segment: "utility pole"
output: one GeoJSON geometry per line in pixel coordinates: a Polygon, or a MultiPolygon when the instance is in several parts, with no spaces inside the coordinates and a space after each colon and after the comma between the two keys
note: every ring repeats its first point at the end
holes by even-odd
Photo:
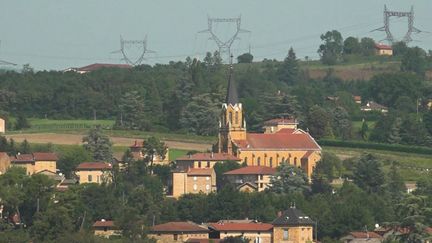
{"type": "Polygon", "coordinates": [[[147,48],[147,36],[142,40],[125,40],[121,35],[120,38],[120,50],[115,51],[110,53],[122,53],[123,57],[122,60],[126,62],[128,64],[135,66],[142,64],[142,63],[145,58],[145,54],[148,53],[154,53],[156,52],[148,49],[147,48]],[[137,58],[133,59],[127,51],[127,49],[131,49],[134,48],[140,51],[140,53],[137,58]]]}
{"type": "Polygon", "coordinates": [[[415,27],[414,26],[414,8],[415,7],[411,6],[411,10],[409,12],[391,11],[388,10],[386,5],[384,5],[384,10],[383,14],[384,18],[384,26],[374,30],[372,31],[385,31],[386,33],[386,38],[383,40],[387,40],[390,44],[392,44],[397,41],[392,34],[390,30],[390,17],[397,17],[399,18],[404,17],[408,18],[408,29],[405,35],[401,41],[407,43],[411,42],[413,40],[411,36],[413,32],[417,34],[423,32],[415,27]]]}
{"type": "Polygon", "coordinates": [[[223,55],[229,58],[231,55],[231,47],[235,40],[239,39],[238,35],[244,33],[250,33],[250,31],[249,30],[241,29],[241,16],[240,16],[236,18],[212,18],[208,17],[208,29],[201,31],[197,32],[200,33],[209,33],[210,35],[210,39],[214,41],[218,47],[219,51],[219,53],[221,56],[223,55]],[[235,32],[229,39],[225,41],[221,39],[221,37],[216,34],[213,27],[215,23],[230,23],[235,24],[236,28],[235,32]]]}

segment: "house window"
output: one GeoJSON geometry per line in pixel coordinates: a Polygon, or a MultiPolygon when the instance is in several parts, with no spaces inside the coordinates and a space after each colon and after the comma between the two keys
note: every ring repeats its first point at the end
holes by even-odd
{"type": "Polygon", "coordinates": [[[92,175],[88,175],[88,182],[92,182],[92,175]]]}
{"type": "Polygon", "coordinates": [[[270,157],[269,160],[269,166],[272,167],[273,167],[273,157],[270,157]]]}
{"type": "Polygon", "coordinates": [[[244,163],[247,164],[248,160],[248,158],[246,156],[244,159],[244,163]]]}
{"type": "Polygon", "coordinates": [[[261,164],[261,158],[259,156],[257,159],[257,165],[260,166],[261,164]]]}
{"type": "Polygon", "coordinates": [[[178,236],[179,235],[175,234],[174,233],[173,238],[176,242],[178,240],[178,236]]]}
{"type": "Polygon", "coordinates": [[[263,175],[259,175],[259,179],[262,180],[263,180],[263,175]]]}
{"type": "Polygon", "coordinates": [[[288,229],[283,229],[283,240],[288,240],[289,238],[288,229]]]}
{"type": "Polygon", "coordinates": [[[263,188],[263,183],[260,183],[260,188],[263,188]]]}
{"type": "Polygon", "coordinates": [[[295,157],[294,160],[294,165],[297,166],[297,157],[295,157]]]}
{"type": "Polygon", "coordinates": [[[201,161],[198,162],[198,167],[201,168],[201,161]]]}
{"type": "Polygon", "coordinates": [[[107,227],[104,227],[104,231],[106,232],[107,231],[107,227]]]}
{"type": "Polygon", "coordinates": [[[210,168],[210,161],[207,161],[207,163],[206,167],[209,168],[210,168]]]}
{"type": "Polygon", "coordinates": [[[194,184],[193,186],[193,190],[196,191],[197,189],[197,184],[194,184]]]}

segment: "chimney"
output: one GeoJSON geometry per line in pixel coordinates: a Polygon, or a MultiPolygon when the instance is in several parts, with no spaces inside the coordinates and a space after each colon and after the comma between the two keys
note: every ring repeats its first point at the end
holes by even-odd
{"type": "Polygon", "coordinates": [[[215,157],[214,156],[214,152],[211,153],[211,158],[215,157]]]}

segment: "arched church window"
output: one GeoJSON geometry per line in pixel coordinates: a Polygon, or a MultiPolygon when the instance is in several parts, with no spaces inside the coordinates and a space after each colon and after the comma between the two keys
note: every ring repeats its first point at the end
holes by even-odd
{"type": "Polygon", "coordinates": [[[284,163],[285,161],[285,157],[282,157],[282,158],[281,162],[284,163]]]}
{"type": "Polygon", "coordinates": [[[229,121],[232,125],[233,121],[233,117],[232,112],[229,112],[229,121]]]}
{"type": "Polygon", "coordinates": [[[269,166],[272,167],[273,167],[273,157],[270,157],[269,160],[269,166]]]}
{"type": "Polygon", "coordinates": [[[239,119],[238,115],[238,111],[236,111],[235,116],[235,124],[238,124],[238,117],[239,119]]]}
{"type": "Polygon", "coordinates": [[[244,159],[244,163],[247,164],[248,162],[248,158],[246,156],[244,159]]]}
{"type": "Polygon", "coordinates": [[[297,157],[295,157],[294,160],[294,165],[297,166],[297,157]]]}
{"type": "Polygon", "coordinates": [[[257,165],[260,166],[261,164],[261,157],[258,157],[257,160],[257,165]]]}

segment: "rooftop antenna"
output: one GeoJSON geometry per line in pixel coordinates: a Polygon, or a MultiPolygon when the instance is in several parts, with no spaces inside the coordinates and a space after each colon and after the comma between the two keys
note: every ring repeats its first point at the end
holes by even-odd
{"type": "MultiPolygon", "coordinates": [[[[9,65],[16,66],[17,64],[2,60],[0,60],[0,65],[9,65]]],[[[0,41],[0,49],[1,47],[1,39],[0,41]]]]}
{"type": "Polygon", "coordinates": [[[220,55],[224,55],[228,57],[231,57],[231,47],[234,42],[234,41],[239,39],[238,35],[242,33],[250,33],[250,31],[249,30],[241,29],[241,16],[240,16],[236,18],[212,18],[208,16],[208,29],[201,31],[197,32],[200,33],[210,33],[210,39],[214,41],[218,47],[220,55]],[[236,30],[234,34],[228,40],[224,41],[214,32],[213,27],[214,23],[232,23],[236,25],[236,30]]]}
{"type": "Polygon", "coordinates": [[[148,53],[155,53],[157,52],[147,49],[147,34],[143,40],[125,40],[121,35],[120,38],[120,50],[118,50],[111,53],[116,53],[121,52],[123,56],[122,60],[129,64],[133,66],[141,65],[143,61],[144,59],[145,61],[145,54],[148,53]],[[130,57],[130,53],[128,56],[126,49],[130,49],[131,48],[134,47],[138,49],[141,49],[141,52],[139,56],[134,60],[130,57]]]}
{"type": "Polygon", "coordinates": [[[408,18],[408,29],[405,35],[401,41],[407,43],[413,41],[412,36],[411,38],[412,33],[416,33],[417,34],[423,32],[415,27],[414,26],[414,8],[415,7],[411,6],[411,10],[409,12],[391,11],[388,10],[386,5],[384,5],[384,26],[377,29],[371,31],[385,31],[386,33],[386,38],[382,40],[386,40],[391,44],[392,44],[397,41],[392,34],[390,30],[390,17],[397,17],[399,18],[404,17],[408,18]]]}

